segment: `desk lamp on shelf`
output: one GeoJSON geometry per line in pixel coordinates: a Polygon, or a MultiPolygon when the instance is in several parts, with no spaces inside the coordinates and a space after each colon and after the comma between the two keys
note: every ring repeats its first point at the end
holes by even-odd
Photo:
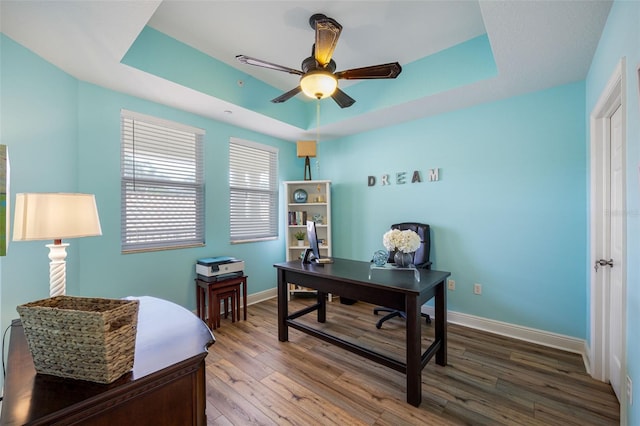
{"type": "Polygon", "coordinates": [[[310,161],[310,157],[316,157],[316,141],[312,140],[306,141],[297,141],[297,158],[305,158],[304,180],[312,180],[311,174],[310,161]],[[306,176],[308,172],[308,177],[306,176]]]}
{"type": "Polygon", "coordinates": [[[53,240],[52,244],[45,245],[50,249],[49,256],[50,260],[50,297],[64,295],[66,283],[66,248],[70,244],[61,242],[65,239],[102,235],[100,223],[94,194],[69,193],[21,193],[16,195],[13,241],[53,240]]]}

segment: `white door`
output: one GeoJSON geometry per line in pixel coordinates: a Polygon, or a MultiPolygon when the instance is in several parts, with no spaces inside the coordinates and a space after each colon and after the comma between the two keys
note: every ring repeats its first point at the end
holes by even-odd
{"type": "Polygon", "coordinates": [[[621,424],[626,424],[627,398],[624,378],[626,374],[626,273],[626,242],[625,147],[626,109],[625,105],[626,71],[626,58],[621,58],[591,113],[590,122],[590,258],[597,268],[591,268],[590,291],[591,301],[590,314],[590,371],[593,378],[610,383],[620,402],[621,424]]]}
{"type": "Polygon", "coordinates": [[[625,294],[623,282],[624,262],[623,253],[625,218],[624,183],[624,162],[622,124],[622,108],[618,107],[610,119],[610,201],[610,257],[613,261],[613,266],[607,267],[609,274],[609,379],[618,399],[622,401],[622,369],[624,333],[625,294]]]}

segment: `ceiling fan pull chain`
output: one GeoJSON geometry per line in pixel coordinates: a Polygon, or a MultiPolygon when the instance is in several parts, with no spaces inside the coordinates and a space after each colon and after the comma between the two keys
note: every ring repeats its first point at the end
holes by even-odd
{"type": "MultiPolygon", "coordinates": [[[[317,145],[320,141],[320,99],[316,99],[316,117],[317,121],[316,136],[316,143],[317,145]]],[[[319,162],[317,156],[316,157],[316,170],[318,174],[319,172],[319,162]]]]}
{"type": "Polygon", "coordinates": [[[320,125],[320,101],[318,98],[316,101],[316,118],[317,122],[316,135],[316,141],[317,143],[320,142],[320,129],[319,131],[320,125]]]}

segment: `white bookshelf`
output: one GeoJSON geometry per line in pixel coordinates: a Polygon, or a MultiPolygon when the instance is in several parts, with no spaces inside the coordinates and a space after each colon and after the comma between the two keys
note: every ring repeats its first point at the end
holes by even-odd
{"type": "MultiPolygon", "coordinates": [[[[286,243],[286,261],[300,259],[305,250],[309,248],[309,244],[306,234],[306,220],[314,220],[316,224],[316,229],[321,257],[331,257],[332,253],[331,234],[331,182],[327,180],[305,180],[301,181],[287,181],[283,182],[285,194],[285,215],[286,231],[285,235],[286,243]],[[297,202],[294,198],[295,190],[304,190],[307,194],[307,202],[297,202]],[[295,237],[296,232],[302,232],[306,235],[300,246],[295,237]]],[[[315,290],[308,289],[293,283],[289,283],[288,297],[298,294],[315,294],[315,290]]],[[[328,299],[331,300],[331,294],[328,299]]]]}

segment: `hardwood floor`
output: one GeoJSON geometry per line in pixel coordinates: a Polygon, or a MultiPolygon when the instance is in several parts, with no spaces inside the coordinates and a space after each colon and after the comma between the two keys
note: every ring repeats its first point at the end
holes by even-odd
{"type": "MultiPolygon", "coordinates": [[[[581,356],[453,325],[448,326],[448,366],[437,366],[433,359],[422,372],[422,404],[416,408],[405,402],[405,380],[402,374],[295,330],[289,330],[290,342],[282,343],[277,340],[277,301],[273,299],[249,306],[248,320],[235,323],[223,318],[221,328],[214,331],[216,341],[207,357],[207,407],[208,425],[418,425],[614,425],[619,424],[619,405],[609,385],[592,379],[586,374],[581,356]]],[[[376,317],[372,313],[372,305],[360,302],[345,306],[335,300],[328,305],[327,322],[323,326],[342,337],[357,340],[402,359],[404,352],[404,321],[398,318],[386,322],[380,331],[375,328],[376,317]]],[[[433,335],[433,325],[423,324],[423,349],[433,335]]],[[[295,298],[290,306],[313,303],[313,299],[295,298]]],[[[313,313],[305,319],[313,321],[313,313]]]]}

